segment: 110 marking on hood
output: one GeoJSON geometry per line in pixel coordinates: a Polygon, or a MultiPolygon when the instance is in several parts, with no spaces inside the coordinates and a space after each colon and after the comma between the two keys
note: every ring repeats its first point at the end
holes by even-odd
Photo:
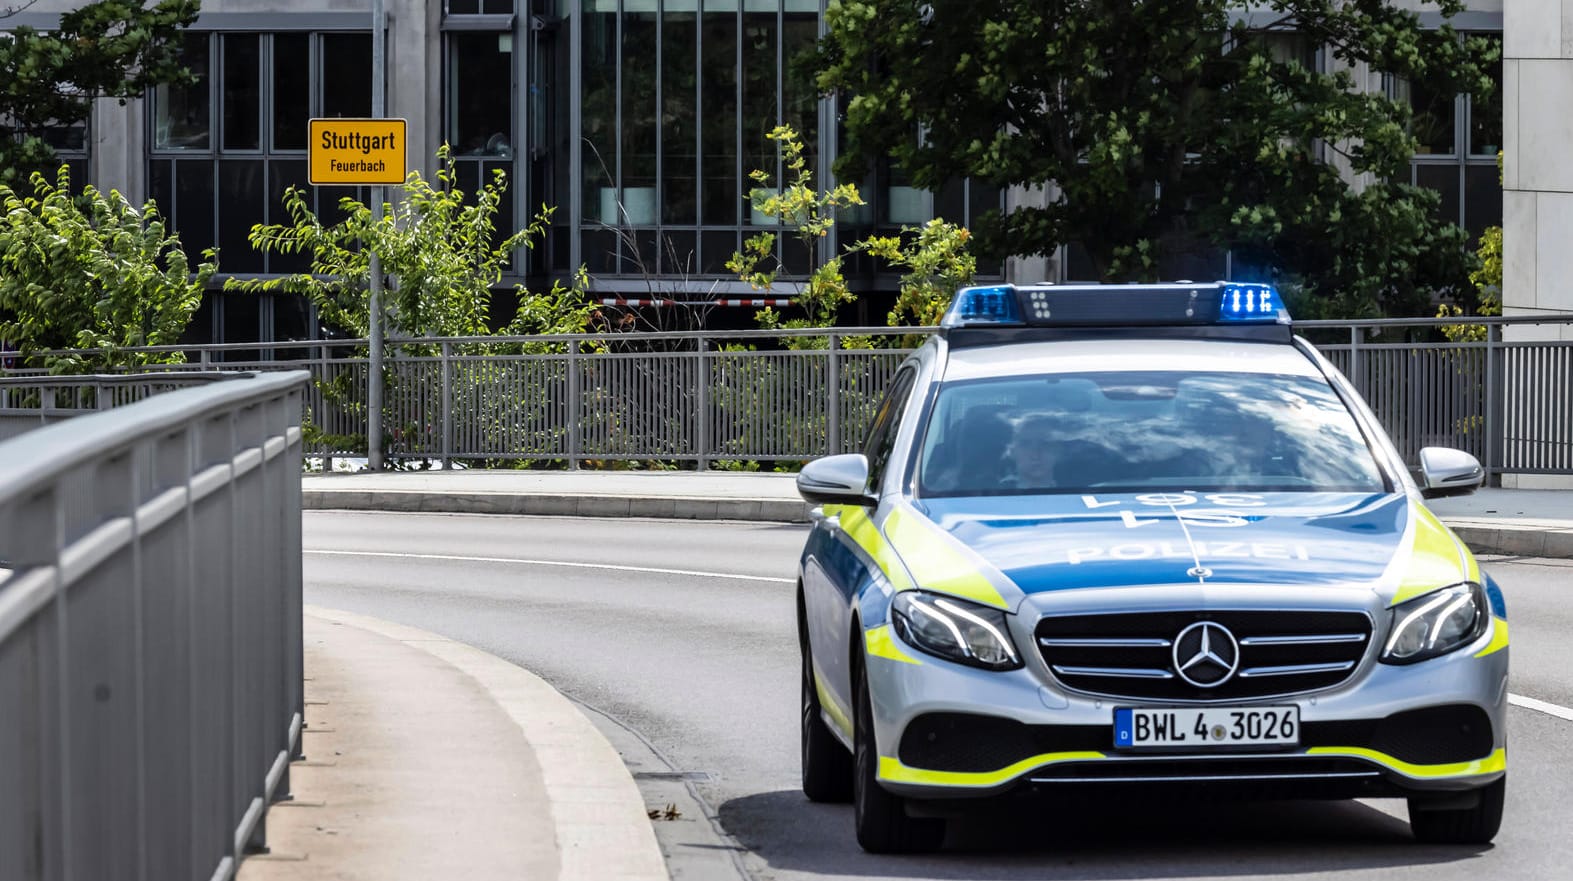
{"type": "Polygon", "coordinates": [[[1306,545],[1259,542],[1227,541],[1197,541],[1191,544],[1160,541],[1161,542],[1125,543],[1108,546],[1073,547],[1066,550],[1066,562],[1072,565],[1093,561],[1128,561],[1169,558],[1190,560],[1194,557],[1205,559],[1241,559],[1310,560],[1306,545]]]}

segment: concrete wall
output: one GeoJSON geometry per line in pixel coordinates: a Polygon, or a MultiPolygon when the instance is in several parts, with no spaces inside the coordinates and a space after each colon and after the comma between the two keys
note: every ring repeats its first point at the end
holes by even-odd
{"type": "MultiPolygon", "coordinates": [[[[1573,164],[1566,158],[1573,145],[1573,0],[1515,0],[1505,9],[1504,70],[1504,312],[1512,316],[1542,312],[1573,312],[1573,199],[1573,164]]],[[[1565,329],[1515,328],[1514,338],[1573,337],[1573,331],[1565,329]]]]}

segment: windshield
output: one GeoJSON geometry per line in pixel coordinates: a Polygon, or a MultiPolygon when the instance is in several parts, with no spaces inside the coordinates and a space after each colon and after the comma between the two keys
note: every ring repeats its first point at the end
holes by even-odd
{"type": "Polygon", "coordinates": [[[918,484],[925,495],[976,495],[1165,489],[1382,492],[1386,486],[1370,449],[1345,405],[1326,382],[1299,376],[1258,374],[1157,371],[1060,374],[946,383],[939,392],[923,439],[918,484]]]}

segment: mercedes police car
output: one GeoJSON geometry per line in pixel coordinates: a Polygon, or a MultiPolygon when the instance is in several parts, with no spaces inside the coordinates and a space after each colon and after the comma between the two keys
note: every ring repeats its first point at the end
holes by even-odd
{"type": "Polygon", "coordinates": [[[1414,836],[1426,842],[1487,842],[1497,833],[1504,803],[1508,632],[1501,590],[1421,500],[1475,490],[1483,470],[1466,452],[1426,447],[1414,476],[1353,388],[1312,346],[1295,336],[1276,292],[1269,286],[1216,283],[1131,286],[998,286],[962,290],[933,338],[903,363],[876,412],[863,452],[814,460],[798,476],[799,492],[819,508],[799,566],[798,618],[802,660],[802,786],[813,801],[853,800],[859,844],[878,853],[938,847],[946,820],[985,795],[1153,788],[1291,798],[1407,797],[1414,836]]]}

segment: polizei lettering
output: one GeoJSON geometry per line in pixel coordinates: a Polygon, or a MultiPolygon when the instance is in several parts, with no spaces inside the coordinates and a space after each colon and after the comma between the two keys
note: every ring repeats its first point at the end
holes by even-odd
{"type": "MultiPolygon", "coordinates": [[[[363,156],[375,150],[397,150],[396,134],[391,132],[383,135],[369,135],[359,132],[340,133],[324,130],[321,134],[321,147],[326,150],[347,151],[359,151],[363,156]]],[[[382,170],[380,163],[377,169],[363,168],[358,170],[382,170]]]]}
{"type": "MultiPolygon", "coordinates": [[[[1066,553],[1066,562],[1073,565],[1094,561],[1126,561],[1156,559],[1192,559],[1193,549],[1184,543],[1159,542],[1149,543],[1144,542],[1102,546],[1072,547],[1066,553]]],[[[1309,560],[1311,555],[1305,545],[1261,542],[1227,541],[1196,541],[1193,553],[1203,559],[1242,559],[1309,560]]]]}

